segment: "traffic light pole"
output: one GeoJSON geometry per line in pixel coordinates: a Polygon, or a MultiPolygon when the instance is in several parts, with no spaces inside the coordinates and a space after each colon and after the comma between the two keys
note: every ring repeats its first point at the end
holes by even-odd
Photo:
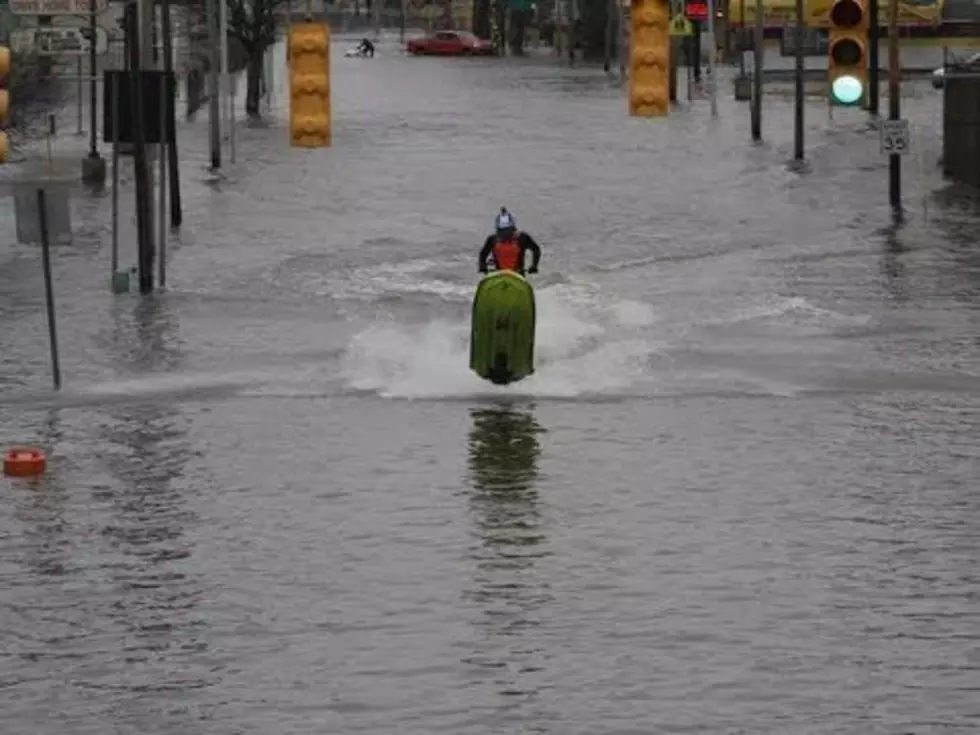
{"type": "MultiPolygon", "coordinates": [[[[888,30],[889,52],[889,120],[894,121],[900,120],[900,64],[898,30],[898,0],[889,0],[889,26],[888,30]]],[[[900,212],[902,208],[901,199],[901,156],[896,154],[889,154],[889,198],[891,206],[895,212],[900,212]]]]}
{"type": "Polygon", "coordinates": [[[869,53],[869,95],[868,104],[870,114],[876,118],[879,114],[879,87],[880,83],[879,56],[880,33],[879,10],[879,0],[868,0],[869,27],[868,31],[869,53]]]}

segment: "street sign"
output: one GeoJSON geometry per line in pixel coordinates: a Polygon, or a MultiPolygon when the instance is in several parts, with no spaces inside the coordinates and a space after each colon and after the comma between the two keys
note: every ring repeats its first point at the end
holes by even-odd
{"type": "Polygon", "coordinates": [[[678,14],[671,19],[669,29],[669,35],[673,37],[681,37],[693,35],[693,29],[690,21],[682,14],[678,14]]]}
{"type": "MultiPolygon", "coordinates": [[[[91,52],[90,29],[86,27],[35,27],[19,29],[11,33],[10,42],[12,50],[19,53],[34,53],[41,56],[88,56],[91,52]]],[[[104,28],[96,27],[96,53],[102,55],[108,51],[108,34],[104,28]]]]}
{"type": "MultiPolygon", "coordinates": [[[[9,0],[9,10],[16,15],[91,15],[91,0],[9,0]]],[[[96,0],[95,5],[96,14],[103,14],[107,8],[108,0],[96,0]]]]}
{"type": "Polygon", "coordinates": [[[882,120],[879,127],[880,145],[880,151],[882,155],[907,155],[910,150],[910,129],[908,119],[882,120]]]}

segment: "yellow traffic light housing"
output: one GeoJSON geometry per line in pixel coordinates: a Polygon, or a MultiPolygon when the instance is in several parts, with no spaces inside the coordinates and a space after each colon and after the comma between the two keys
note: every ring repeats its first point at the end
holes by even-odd
{"type": "Polygon", "coordinates": [[[320,23],[307,22],[295,24],[290,27],[288,48],[290,73],[290,119],[291,145],[301,147],[328,147],[331,142],[331,121],[329,65],[330,39],[328,26],[320,23]]]}
{"type": "Polygon", "coordinates": [[[631,26],[629,55],[630,59],[629,90],[629,114],[633,116],[650,117],[666,116],[669,111],[670,4],[668,0],[633,0],[630,21],[631,26]]]}
{"type": "Polygon", "coordinates": [[[869,19],[863,0],[835,0],[829,12],[829,22],[828,45],[829,97],[831,105],[849,107],[862,104],[867,94],[868,80],[868,65],[867,60],[869,19]]]}
{"type": "MultiPolygon", "coordinates": [[[[9,48],[0,45],[0,85],[6,85],[11,69],[11,53],[9,48]]],[[[4,123],[9,113],[10,102],[9,91],[5,88],[0,88],[0,126],[4,123]]],[[[8,152],[9,146],[8,138],[5,132],[0,129],[0,164],[4,161],[8,152]]]]}

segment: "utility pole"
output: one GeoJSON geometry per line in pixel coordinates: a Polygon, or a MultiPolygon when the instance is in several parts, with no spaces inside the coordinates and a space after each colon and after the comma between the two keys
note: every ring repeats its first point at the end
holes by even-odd
{"type": "Polygon", "coordinates": [[[794,126],[794,160],[801,163],[804,159],[804,30],[805,17],[804,0],[796,0],[795,53],[795,93],[794,126]]]}
{"type": "MultiPolygon", "coordinates": [[[[889,26],[888,31],[889,53],[889,121],[900,121],[900,63],[898,29],[898,0],[889,0],[889,26]]],[[[889,157],[889,197],[891,206],[896,213],[900,213],[902,209],[901,196],[901,156],[893,152],[889,157]]]]}
{"type": "Polygon", "coordinates": [[[206,0],[206,10],[210,39],[209,80],[210,95],[209,102],[209,120],[211,159],[211,167],[214,172],[220,171],[221,167],[220,107],[219,73],[221,62],[219,41],[218,37],[219,29],[217,3],[225,0],[206,0]]]}
{"type": "Polygon", "coordinates": [[[879,0],[869,0],[868,9],[870,26],[869,31],[869,113],[876,118],[879,114],[879,89],[880,81],[879,58],[880,31],[879,12],[879,0]]]}
{"type": "Polygon", "coordinates": [[[754,80],[751,113],[751,133],[753,142],[760,142],[762,138],[761,128],[762,108],[763,73],[763,47],[764,43],[763,8],[763,0],[756,0],[755,12],[754,55],[754,80]]]}

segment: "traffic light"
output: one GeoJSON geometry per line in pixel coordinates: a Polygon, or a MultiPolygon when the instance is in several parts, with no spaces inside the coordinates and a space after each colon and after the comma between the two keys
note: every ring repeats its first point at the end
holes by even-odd
{"type": "MultiPolygon", "coordinates": [[[[10,49],[0,45],[0,85],[7,85],[11,68],[11,56],[10,49]]],[[[0,127],[4,123],[9,113],[10,98],[7,88],[0,88],[0,127]]],[[[8,139],[6,133],[0,130],[0,164],[5,160],[8,150],[8,139]]]]}
{"type": "Polygon", "coordinates": [[[292,24],[289,35],[290,97],[290,119],[291,145],[302,147],[329,147],[331,140],[331,126],[329,60],[330,43],[329,30],[325,24],[310,22],[292,24]]]}
{"type": "Polygon", "coordinates": [[[829,95],[831,105],[848,107],[862,104],[867,93],[868,79],[868,65],[867,60],[869,19],[863,0],[834,0],[829,13],[828,53],[829,63],[829,95]]]}
{"type": "Polygon", "coordinates": [[[667,116],[669,109],[670,4],[668,0],[632,0],[630,37],[629,114],[633,116],[650,117],[667,116]]]}

